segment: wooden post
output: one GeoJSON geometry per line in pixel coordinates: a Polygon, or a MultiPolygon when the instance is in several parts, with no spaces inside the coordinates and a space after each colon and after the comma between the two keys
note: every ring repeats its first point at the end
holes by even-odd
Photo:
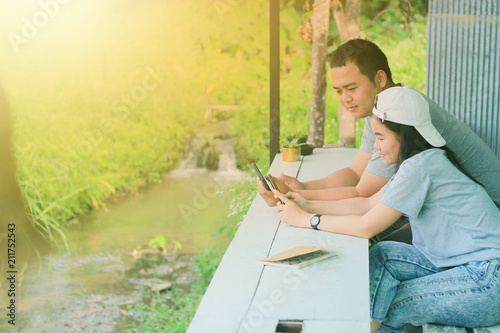
{"type": "Polygon", "coordinates": [[[315,0],[313,5],[312,24],[312,101],[311,106],[310,135],[309,140],[311,144],[321,147],[324,143],[324,133],[326,101],[326,69],[327,43],[329,22],[330,10],[330,0],[315,0]]]}
{"type": "MultiPolygon", "coordinates": [[[[341,38],[342,44],[350,40],[359,36],[360,0],[347,0],[345,3],[345,9],[341,0],[332,0],[331,4],[335,21],[337,25],[341,38]]],[[[346,146],[355,146],[356,142],[355,133],[355,118],[340,105],[337,111],[339,122],[339,133],[340,143],[346,146]]]]}
{"type": "Polygon", "coordinates": [[[272,163],[275,156],[280,150],[279,144],[280,128],[280,62],[279,47],[280,13],[280,0],[270,0],[270,105],[269,128],[269,140],[270,166],[272,163]]]}

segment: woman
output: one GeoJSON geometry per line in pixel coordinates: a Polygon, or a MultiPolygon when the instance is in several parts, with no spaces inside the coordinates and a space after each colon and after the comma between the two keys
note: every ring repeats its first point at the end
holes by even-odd
{"type": "Polygon", "coordinates": [[[431,123],[427,102],[418,91],[405,87],[393,87],[382,92],[376,97],[371,124],[376,137],[374,148],[378,151],[386,164],[397,163],[398,168],[396,173],[382,190],[369,198],[355,198],[332,202],[307,201],[298,194],[291,192],[285,196],[274,190],[275,195],[286,203],[277,205],[277,210],[284,222],[300,227],[310,227],[321,230],[368,238],[384,230],[404,214],[408,216],[413,234],[413,245],[395,242],[380,242],[370,249],[370,279],[372,332],[404,332],[404,323],[411,323],[418,326],[427,323],[434,323],[470,327],[490,326],[500,323],[500,212],[481,185],[464,173],[448,154],[444,140],[431,123]]]}

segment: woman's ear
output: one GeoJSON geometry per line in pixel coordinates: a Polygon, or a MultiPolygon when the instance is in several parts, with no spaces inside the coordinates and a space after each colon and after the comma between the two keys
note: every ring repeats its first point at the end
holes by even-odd
{"type": "Polygon", "coordinates": [[[385,89],[388,82],[387,78],[387,74],[382,70],[378,70],[375,76],[375,84],[381,88],[381,89],[385,89]]]}

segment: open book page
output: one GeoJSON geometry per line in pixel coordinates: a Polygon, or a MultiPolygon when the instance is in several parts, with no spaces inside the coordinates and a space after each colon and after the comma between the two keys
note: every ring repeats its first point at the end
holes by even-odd
{"type": "Polygon", "coordinates": [[[306,266],[325,259],[335,256],[334,252],[326,250],[329,246],[322,247],[316,246],[298,246],[270,257],[260,260],[259,262],[266,265],[277,266],[277,267],[300,268],[306,266]]]}

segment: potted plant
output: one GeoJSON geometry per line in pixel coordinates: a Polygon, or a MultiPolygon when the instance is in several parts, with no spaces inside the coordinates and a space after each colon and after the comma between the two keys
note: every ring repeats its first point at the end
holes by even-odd
{"type": "Polygon", "coordinates": [[[295,132],[297,133],[290,136],[287,136],[286,139],[290,142],[294,140],[296,138],[298,139],[297,143],[301,145],[301,155],[304,156],[311,155],[315,147],[314,145],[307,143],[308,139],[308,137],[307,133],[303,132],[295,132]]]}
{"type": "Polygon", "coordinates": [[[293,139],[297,138],[299,138],[298,139],[297,143],[299,144],[306,143],[308,138],[308,136],[306,133],[302,132],[298,132],[290,136],[287,136],[286,138],[290,143],[293,139]]]}
{"type": "Polygon", "coordinates": [[[282,153],[283,161],[291,162],[298,161],[300,160],[301,152],[301,146],[305,144],[306,143],[298,143],[299,138],[295,138],[291,140],[287,139],[283,139],[281,140],[282,144],[282,153]]]}

